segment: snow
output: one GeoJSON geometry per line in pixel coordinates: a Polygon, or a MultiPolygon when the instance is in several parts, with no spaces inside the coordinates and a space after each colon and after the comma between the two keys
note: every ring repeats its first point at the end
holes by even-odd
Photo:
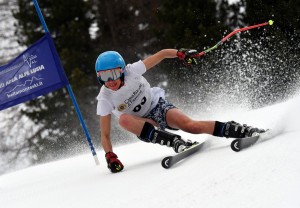
{"type": "MultiPolygon", "coordinates": [[[[300,97],[296,97],[288,101],[253,111],[233,113],[227,113],[222,119],[233,119],[237,121],[253,124],[272,129],[275,135],[272,139],[263,140],[258,144],[238,153],[233,152],[230,148],[231,139],[217,138],[206,135],[193,135],[188,138],[206,140],[204,149],[168,170],[162,168],[160,162],[166,156],[173,154],[173,150],[162,146],[139,142],[115,148],[115,151],[125,166],[124,172],[114,174],[110,173],[106,167],[103,151],[98,151],[101,166],[96,166],[90,154],[82,155],[72,158],[36,166],[0,176],[0,201],[1,207],[9,208],[26,207],[33,208],[37,207],[50,208],[70,207],[74,208],[89,207],[129,207],[133,208],[138,207],[173,207],[196,207],[214,208],[225,207],[237,208],[282,207],[300,207],[300,151],[298,151],[300,144],[299,136],[300,130],[298,119],[300,115],[300,97]]],[[[186,139],[188,134],[183,134],[186,139]]]]}
{"type": "Polygon", "coordinates": [[[236,4],[241,0],[228,0],[228,4],[230,5],[232,4],[236,4]]]}

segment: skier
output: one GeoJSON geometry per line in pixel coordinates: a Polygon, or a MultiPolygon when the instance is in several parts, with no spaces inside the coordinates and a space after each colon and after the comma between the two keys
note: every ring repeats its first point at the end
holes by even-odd
{"type": "Polygon", "coordinates": [[[140,60],[132,64],[125,65],[125,61],[119,53],[114,51],[107,51],[100,54],[97,59],[95,65],[98,81],[103,85],[97,98],[98,102],[97,107],[97,114],[100,115],[101,142],[106,153],[105,155],[108,167],[112,173],[120,172],[124,167],[113,150],[110,138],[111,118],[112,113],[118,117],[119,125],[128,131],[138,136],[139,139],[145,142],[156,143],[172,147],[176,153],[180,152],[192,144],[190,141],[185,141],[178,135],[165,131],[165,129],[179,129],[192,134],[202,134],[204,133],[220,137],[242,138],[251,136],[255,132],[264,132],[263,129],[254,128],[231,121],[226,123],[218,121],[197,121],[192,119],[165,99],[165,94],[163,89],[156,87],[151,88],[149,83],[142,75],[148,70],[167,58],[175,58],[177,57],[188,65],[198,64],[197,54],[197,50],[183,48],[178,50],[174,49],[164,49],[150,56],[144,60],[140,60]]]}

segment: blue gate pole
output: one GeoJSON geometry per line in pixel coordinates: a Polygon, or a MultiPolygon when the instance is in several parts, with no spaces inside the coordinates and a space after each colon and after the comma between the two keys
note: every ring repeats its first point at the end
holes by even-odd
{"type": "MultiPolygon", "coordinates": [[[[71,87],[69,83],[67,86],[66,84],[67,89],[72,101],[76,111],[78,117],[80,121],[82,127],[86,136],[86,138],[90,147],[92,153],[95,161],[96,165],[99,165],[99,161],[94,147],[88,131],[84,121],[80,110],[73,92],[71,87]]],[[[40,20],[44,29],[46,33],[49,33],[49,31],[45,21],[38,4],[37,0],[33,0],[33,2],[40,20]]]]}

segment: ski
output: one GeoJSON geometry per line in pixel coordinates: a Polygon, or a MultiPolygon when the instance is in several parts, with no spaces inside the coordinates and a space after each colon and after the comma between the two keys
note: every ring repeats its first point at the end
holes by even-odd
{"type": "Polygon", "coordinates": [[[173,156],[169,156],[164,158],[161,163],[163,168],[168,169],[178,162],[186,158],[196,152],[200,150],[203,146],[204,142],[201,143],[197,143],[193,144],[193,145],[182,152],[179,153],[173,156]]]}
{"type": "Polygon", "coordinates": [[[255,144],[260,138],[262,136],[268,132],[267,130],[266,132],[259,134],[257,134],[251,137],[241,138],[236,139],[232,141],[231,145],[231,149],[236,152],[238,152],[251,146],[255,144]]]}

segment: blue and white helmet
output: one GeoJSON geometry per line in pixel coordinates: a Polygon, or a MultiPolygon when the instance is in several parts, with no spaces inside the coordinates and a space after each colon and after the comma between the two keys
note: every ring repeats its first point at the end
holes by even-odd
{"type": "MultiPolygon", "coordinates": [[[[122,74],[122,75],[121,79],[124,80],[125,70],[124,72],[125,66],[125,62],[123,58],[118,52],[114,51],[107,51],[102,53],[98,56],[98,57],[96,61],[95,66],[96,73],[100,71],[103,71],[116,68],[121,68],[122,74]]],[[[104,84],[99,78],[98,81],[102,84],[104,84]]]]}
{"type": "Polygon", "coordinates": [[[101,53],[97,58],[95,66],[96,72],[100,71],[107,70],[115,68],[121,68],[123,71],[125,67],[125,62],[123,58],[118,52],[114,51],[108,51],[101,53]]]}

